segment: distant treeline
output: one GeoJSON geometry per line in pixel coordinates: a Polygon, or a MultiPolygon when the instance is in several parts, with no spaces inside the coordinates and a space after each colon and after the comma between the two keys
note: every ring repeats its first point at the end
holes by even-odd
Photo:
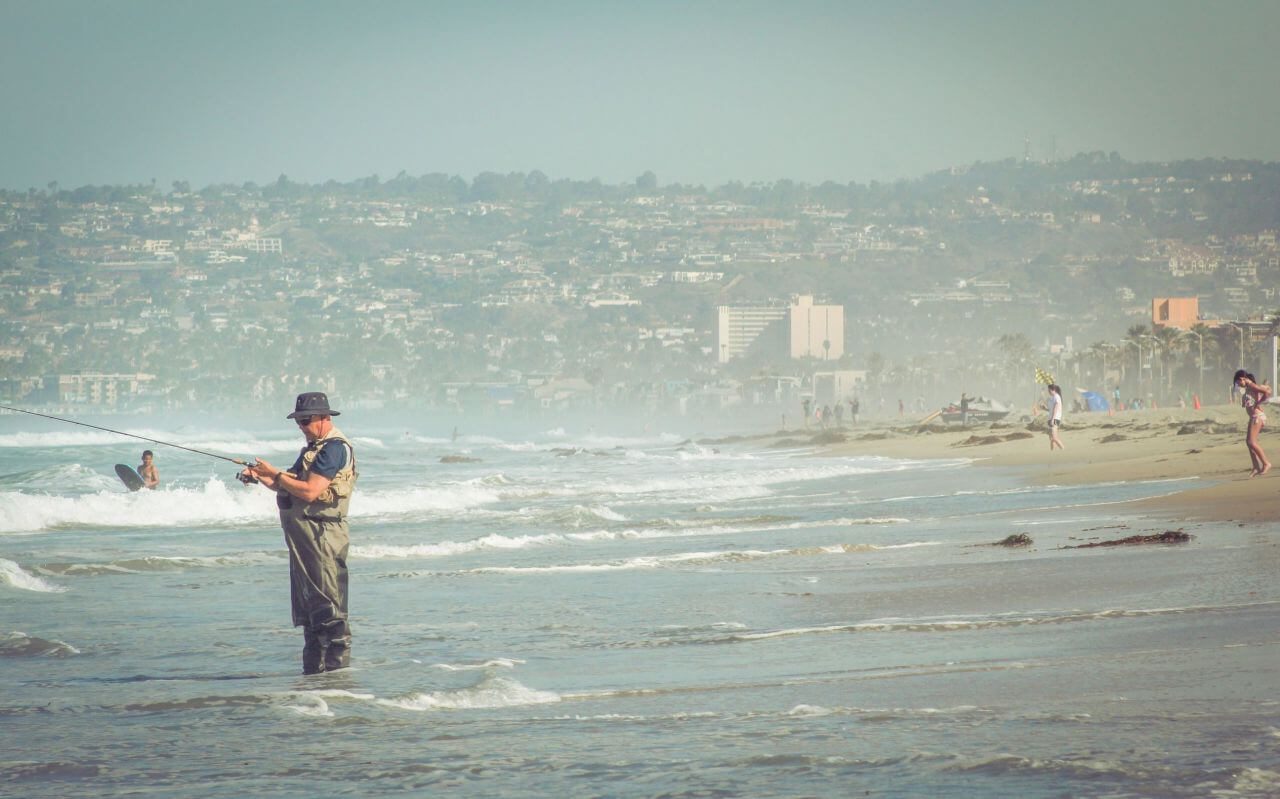
{"type": "MultiPolygon", "coordinates": [[[[246,194],[269,201],[305,202],[325,198],[383,201],[410,201],[446,205],[481,202],[538,204],[556,207],[585,202],[622,202],[644,196],[689,197],[748,205],[777,216],[795,215],[805,206],[820,205],[826,209],[884,213],[894,222],[926,221],[936,211],[954,209],[980,192],[992,202],[1026,212],[1099,212],[1111,219],[1127,218],[1159,228],[1203,215],[1213,216],[1216,233],[1233,233],[1280,227],[1280,163],[1247,160],[1205,159],[1168,162],[1128,162],[1117,154],[1096,151],[1053,162],[1027,162],[1010,159],[939,171],[914,180],[808,184],[785,179],[769,182],[731,182],[712,188],[677,183],[661,185],[654,172],[646,172],[629,183],[607,184],[597,180],[553,179],[541,172],[481,173],[470,180],[438,172],[415,176],[403,172],[386,181],[375,175],[346,182],[300,183],[283,176],[265,186],[252,183],[211,185],[194,192],[211,200],[246,194]],[[1195,190],[1152,192],[1151,178],[1196,183],[1195,190]],[[1073,192],[1068,189],[1082,180],[1107,183],[1103,192],[1073,192]]],[[[168,194],[151,185],[87,186],[66,190],[53,181],[44,190],[0,191],[4,200],[51,199],[73,204],[119,204],[193,193],[186,181],[174,181],[168,194]]]]}

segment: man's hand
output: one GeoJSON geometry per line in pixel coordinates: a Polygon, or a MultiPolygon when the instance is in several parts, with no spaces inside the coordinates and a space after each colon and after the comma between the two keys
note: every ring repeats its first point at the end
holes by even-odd
{"type": "Polygon", "coordinates": [[[247,467],[246,471],[259,480],[274,481],[275,476],[279,474],[280,470],[273,466],[268,462],[262,459],[258,459],[255,463],[247,467]]]}
{"type": "Polygon", "coordinates": [[[277,479],[282,472],[265,460],[259,459],[254,463],[250,464],[237,476],[241,481],[247,484],[254,483],[261,483],[268,488],[278,488],[277,479]]]}

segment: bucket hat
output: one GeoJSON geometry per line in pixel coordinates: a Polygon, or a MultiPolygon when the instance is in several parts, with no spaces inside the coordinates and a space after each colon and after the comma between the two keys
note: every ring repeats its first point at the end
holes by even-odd
{"type": "Polygon", "coordinates": [[[329,402],[326,394],[322,392],[307,392],[297,395],[294,412],[288,415],[286,419],[294,419],[305,416],[335,416],[340,415],[340,411],[332,410],[329,406],[329,402]]]}

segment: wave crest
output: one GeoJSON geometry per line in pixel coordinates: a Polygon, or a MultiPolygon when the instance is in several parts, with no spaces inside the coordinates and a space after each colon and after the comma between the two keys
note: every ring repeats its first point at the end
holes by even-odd
{"type": "Polygon", "coordinates": [[[80,654],[79,650],[67,643],[55,640],[48,640],[27,635],[26,633],[16,631],[0,637],[0,657],[63,657],[80,654]]]}
{"type": "Polygon", "coordinates": [[[557,693],[532,689],[514,680],[504,677],[488,677],[476,685],[461,689],[416,693],[399,699],[379,700],[380,704],[405,710],[422,711],[488,709],[557,703],[561,701],[561,696],[557,693]]]}
{"type": "Polygon", "coordinates": [[[66,588],[49,582],[24,570],[17,563],[4,559],[0,559],[0,584],[6,584],[18,589],[43,593],[59,593],[66,592],[66,588]]]}

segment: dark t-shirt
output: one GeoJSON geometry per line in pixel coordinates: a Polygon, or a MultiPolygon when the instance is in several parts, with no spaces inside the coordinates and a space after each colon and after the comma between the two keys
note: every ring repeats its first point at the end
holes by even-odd
{"type": "MultiPolygon", "coordinates": [[[[341,469],[346,465],[348,456],[346,444],[339,440],[334,440],[325,444],[320,450],[313,464],[312,472],[332,480],[341,469]]],[[[298,474],[304,465],[301,452],[291,469],[294,474],[298,474]]],[[[307,451],[304,447],[302,452],[307,451]]]]}

